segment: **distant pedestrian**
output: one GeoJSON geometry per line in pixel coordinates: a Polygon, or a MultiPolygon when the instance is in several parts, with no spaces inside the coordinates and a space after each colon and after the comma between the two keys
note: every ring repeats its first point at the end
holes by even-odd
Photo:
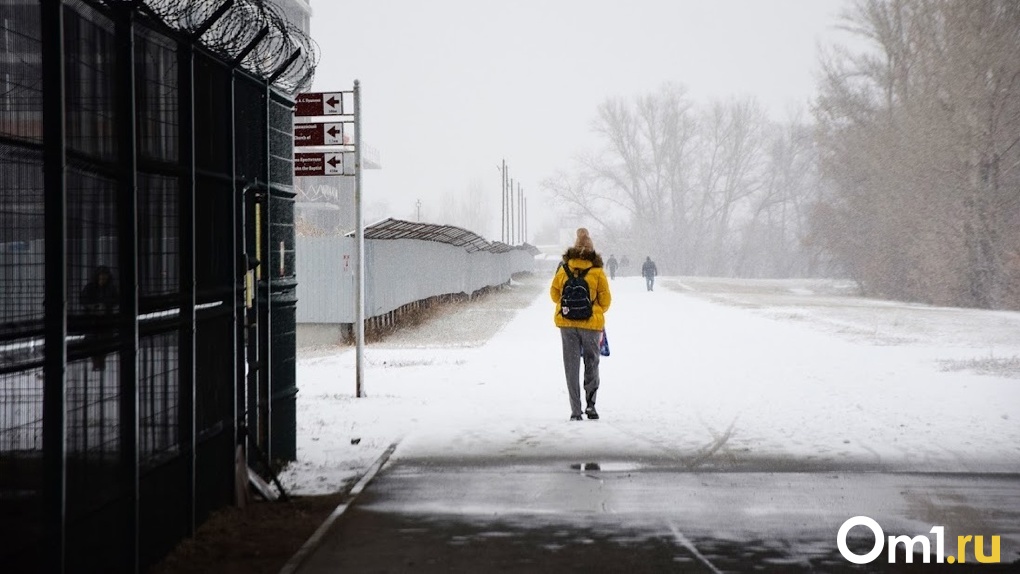
{"type": "Polygon", "coordinates": [[[586,406],[584,413],[591,420],[600,418],[594,406],[599,385],[600,340],[605,324],[604,314],[610,306],[611,296],[608,280],[603,270],[603,260],[595,250],[587,228],[578,228],[574,246],[567,249],[555,274],[550,289],[550,295],[556,306],[554,323],[560,329],[563,361],[571,410],[570,421],[582,420],[579,372],[581,359],[584,365],[583,387],[585,392],[586,406]]]}
{"type": "Polygon", "coordinates": [[[611,254],[609,259],[607,260],[606,265],[610,273],[610,279],[615,279],[616,271],[618,267],[618,263],[614,255],[611,254]]]}
{"type": "Polygon", "coordinates": [[[657,275],[657,268],[655,264],[651,259],[649,255],[642,266],[642,274],[646,280],[646,286],[648,291],[653,291],[654,283],[654,279],[657,275]]]}

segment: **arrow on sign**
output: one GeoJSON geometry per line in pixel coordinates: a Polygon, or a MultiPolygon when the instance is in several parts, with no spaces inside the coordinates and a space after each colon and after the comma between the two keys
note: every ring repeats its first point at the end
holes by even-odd
{"type": "Polygon", "coordinates": [[[344,160],[342,154],[330,153],[324,155],[324,175],[344,175],[344,160]]]}
{"type": "Polygon", "coordinates": [[[329,116],[344,115],[344,92],[325,93],[321,92],[298,93],[295,103],[295,116],[300,117],[329,116]]]}
{"type": "Polygon", "coordinates": [[[343,132],[339,129],[338,129],[336,124],[333,124],[327,131],[328,134],[334,138],[337,138],[338,134],[340,134],[343,132]]]}

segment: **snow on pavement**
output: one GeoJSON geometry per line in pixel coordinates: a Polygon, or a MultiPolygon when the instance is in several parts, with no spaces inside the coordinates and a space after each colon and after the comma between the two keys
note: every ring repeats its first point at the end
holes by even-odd
{"type": "Polygon", "coordinates": [[[623,277],[612,282],[614,300],[606,321],[612,356],[601,359],[600,421],[570,422],[558,332],[552,323],[553,306],[547,295],[549,277],[537,274],[483,300],[463,305],[442,318],[444,334],[463,322],[470,336],[441,336],[432,322],[366,348],[366,398],[354,398],[354,351],[349,348],[298,360],[298,460],[281,475],[285,485],[298,494],[332,492],[362,473],[389,444],[400,439],[396,458],[477,460],[507,464],[541,458],[651,460],[692,469],[872,468],[885,470],[935,472],[1020,472],[1020,381],[1012,370],[992,376],[957,366],[994,358],[1020,358],[1020,313],[935,308],[848,296],[837,281],[772,282],[659,278],[654,292],[647,292],[641,277],[623,277]]]}

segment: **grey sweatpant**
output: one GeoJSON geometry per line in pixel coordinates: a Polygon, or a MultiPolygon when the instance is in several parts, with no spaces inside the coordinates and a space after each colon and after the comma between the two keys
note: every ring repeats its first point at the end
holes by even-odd
{"type": "Polygon", "coordinates": [[[602,331],[564,327],[560,327],[561,335],[564,366],[572,416],[578,416],[582,414],[580,399],[580,389],[579,372],[582,355],[584,364],[584,387],[587,405],[594,406],[599,383],[599,341],[602,331]]]}

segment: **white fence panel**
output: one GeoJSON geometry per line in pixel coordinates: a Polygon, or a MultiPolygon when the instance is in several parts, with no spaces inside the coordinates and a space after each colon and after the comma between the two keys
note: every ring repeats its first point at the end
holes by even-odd
{"type": "MultiPolygon", "coordinates": [[[[533,271],[534,257],[525,250],[514,250],[498,254],[486,251],[467,252],[463,247],[438,242],[413,239],[370,240],[365,241],[365,317],[370,318],[386,314],[410,303],[448,294],[472,293],[480,289],[507,283],[514,273],[533,271]]],[[[355,319],[354,298],[354,273],[356,241],[348,237],[297,237],[297,322],[322,324],[353,323],[355,319]]]]}

